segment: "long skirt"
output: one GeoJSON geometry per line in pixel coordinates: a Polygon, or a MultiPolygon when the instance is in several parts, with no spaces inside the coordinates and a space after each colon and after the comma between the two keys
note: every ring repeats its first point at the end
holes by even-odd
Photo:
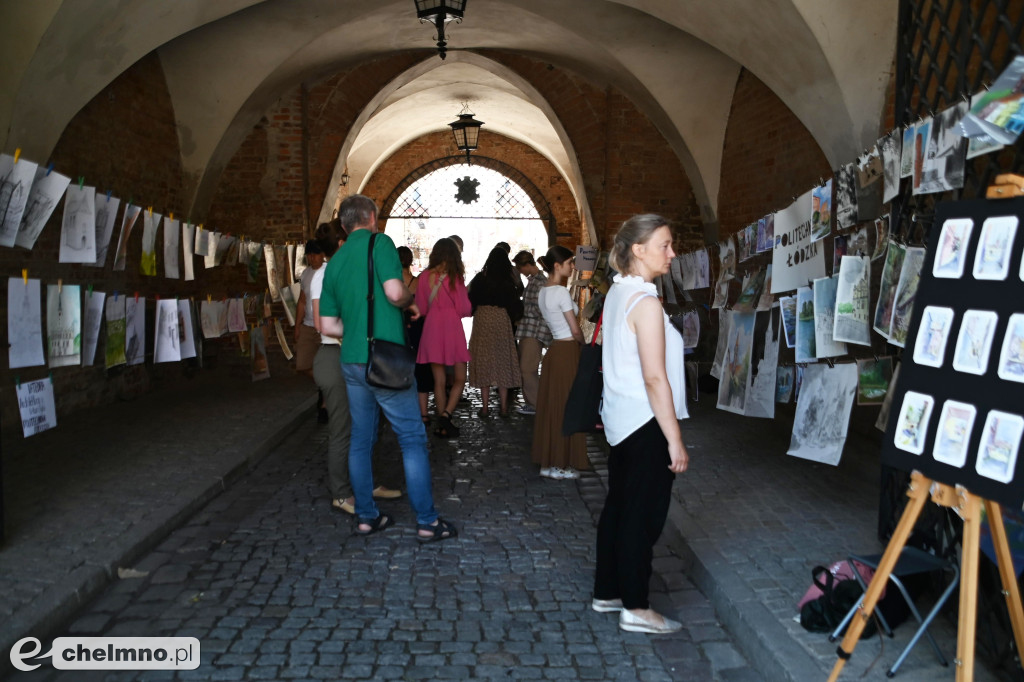
{"type": "Polygon", "coordinates": [[[591,468],[586,452],[586,435],[581,432],[568,437],[562,435],[562,425],[566,403],[576,374],[580,355],[580,346],[574,339],[553,341],[542,362],[536,409],[536,417],[531,455],[532,461],[543,468],[552,467],[587,470],[591,468]]]}
{"type": "Polygon", "coordinates": [[[469,385],[475,388],[482,388],[494,386],[501,388],[509,388],[522,385],[521,376],[511,322],[505,309],[497,306],[479,306],[475,313],[469,347],[472,360],[469,364],[469,385]]]}

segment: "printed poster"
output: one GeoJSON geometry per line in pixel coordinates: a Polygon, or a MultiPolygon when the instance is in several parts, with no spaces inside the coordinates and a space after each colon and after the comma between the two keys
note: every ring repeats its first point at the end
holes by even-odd
{"type": "Polygon", "coordinates": [[[16,164],[12,155],[0,153],[0,217],[0,246],[13,247],[16,239],[23,214],[28,202],[31,189],[39,165],[21,158],[16,164]]]}
{"type": "Polygon", "coordinates": [[[858,379],[857,366],[851,363],[839,364],[832,367],[822,363],[809,365],[805,370],[797,404],[790,446],[786,453],[804,459],[838,466],[848,432],[849,418],[857,389],[858,379]]]}
{"type": "Polygon", "coordinates": [[[826,275],[823,244],[812,241],[811,226],[811,191],[808,191],[787,208],[776,214],[775,223],[776,244],[773,250],[773,274],[770,293],[775,294],[787,292],[806,285],[812,280],[826,275]]]}
{"type": "Polygon", "coordinates": [[[56,427],[57,423],[52,379],[48,377],[40,380],[21,383],[17,384],[16,389],[24,437],[28,437],[49,429],[56,427]]]}
{"type": "Polygon", "coordinates": [[[20,277],[8,278],[8,304],[7,309],[8,323],[9,369],[45,365],[42,330],[41,295],[41,281],[37,279],[27,279],[20,277]]]}
{"type": "Polygon", "coordinates": [[[95,191],[94,187],[71,185],[66,190],[60,241],[59,263],[85,263],[91,265],[96,261],[96,234],[95,191]]]}
{"type": "Polygon", "coordinates": [[[49,368],[72,365],[81,365],[81,291],[78,285],[57,285],[47,285],[47,339],[49,368]]]}

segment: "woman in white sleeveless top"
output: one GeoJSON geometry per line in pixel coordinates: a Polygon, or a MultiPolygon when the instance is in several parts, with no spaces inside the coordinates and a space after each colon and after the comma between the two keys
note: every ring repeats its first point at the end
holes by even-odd
{"type": "Polygon", "coordinates": [[[604,303],[602,359],[604,383],[602,415],[606,437],[610,446],[608,492],[597,533],[597,562],[592,609],[601,612],[618,612],[621,630],[662,634],[679,630],[682,625],[652,610],[648,601],[648,586],[652,570],[653,549],[667,518],[674,475],[687,470],[688,454],[682,440],[678,420],[686,418],[683,339],[669,323],[657,295],[654,278],[667,273],[673,257],[672,235],[665,218],[647,213],[628,219],[617,232],[609,258],[618,273],[604,303]]]}

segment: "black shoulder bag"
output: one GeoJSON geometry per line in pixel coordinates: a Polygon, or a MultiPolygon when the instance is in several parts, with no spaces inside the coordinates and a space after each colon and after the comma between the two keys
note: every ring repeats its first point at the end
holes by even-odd
{"type": "Polygon", "coordinates": [[[414,383],[415,354],[412,348],[407,345],[374,338],[373,330],[374,308],[374,272],[373,249],[377,234],[373,233],[370,238],[368,250],[368,320],[367,327],[368,355],[365,378],[368,384],[375,387],[396,390],[404,390],[410,388],[414,383]]]}

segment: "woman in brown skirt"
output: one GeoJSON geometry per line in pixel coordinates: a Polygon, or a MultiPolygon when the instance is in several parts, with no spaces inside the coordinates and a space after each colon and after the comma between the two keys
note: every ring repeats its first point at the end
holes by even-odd
{"type": "Polygon", "coordinates": [[[550,275],[538,298],[538,306],[552,333],[553,340],[543,360],[537,402],[537,413],[532,448],[532,460],[541,466],[541,476],[558,479],[572,479],[580,477],[577,470],[590,468],[586,453],[585,434],[580,433],[567,437],[562,435],[562,424],[566,404],[576,373],[580,355],[580,347],[584,340],[576,318],[578,310],[565,286],[573,270],[573,253],[563,246],[557,245],[550,248],[544,259],[544,268],[550,275]]]}
{"type": "Polygon", "coordinates": [[[475,276],[469,286],[469,298],[473,306],[474,323],[468,349],[473,360],[469,364],[469,385],[480,389],[482,406],[478,413],[481,418],[489,416],[490,386],[498,387],[500,416],[505,417],[509,414],[508,389],[522,384],[512,325],[522,316],[523,306],[513,278],[518,278],[505,251],[496,247],[489,254],[482,271],[475,276]]]}

